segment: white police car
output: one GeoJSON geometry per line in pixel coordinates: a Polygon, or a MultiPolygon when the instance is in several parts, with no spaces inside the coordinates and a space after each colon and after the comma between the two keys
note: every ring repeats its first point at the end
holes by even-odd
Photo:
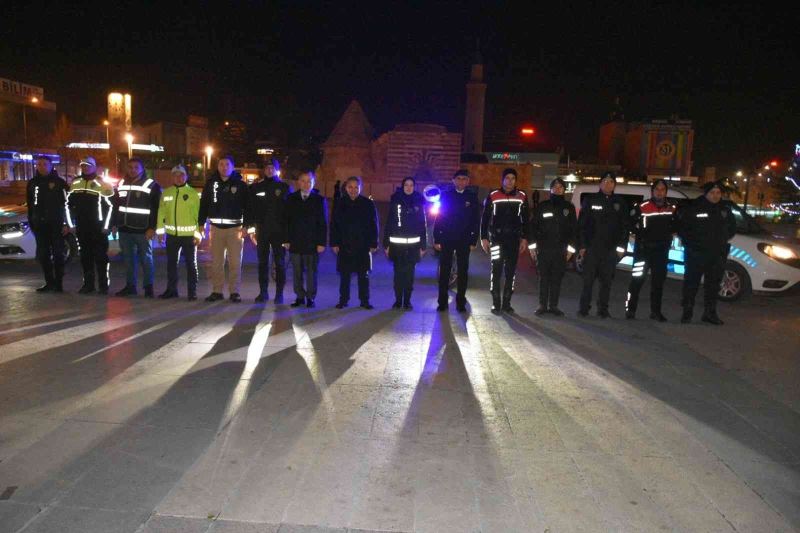
{"type": "MultiPolygon", "coordinates": [[[[800,283],[800,245],[795,241],[770,234],[762,228],[738,206],[733,204],[732,208],[737,224],[737,233],[730,242],[731,247],[720,287],[719,297],[723,300],[733,301],[753,291],[764,293],[781,293],[800,283]]],[[[650,185],[618,184],[614,192],[624,198],[630,206],[650,198],[650,185]]],[[[684,272],[684,252],[680,240],[676,235],[669,253],[668,277],[682,279],[684,272]]],[[[670,187],[668,197],[680,206],[700,196],[703,192],[696,188],[670,187]]],[[[578,213],[583,195],[596,193],[600,187],[596,184],[578,184],[572,194],[572,202],[578,213]]],[[[629,271],[632,267],[633,237],[632,236],[625,255],[617,267],[629,271]]],[[[579,261],[575,270],[582,270],[579,261]]]]}

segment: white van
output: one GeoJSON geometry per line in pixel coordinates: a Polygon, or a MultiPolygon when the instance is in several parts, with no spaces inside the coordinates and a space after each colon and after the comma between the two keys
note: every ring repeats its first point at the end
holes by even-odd
{"type": "MultiPolygon", "coordinates": [[[[719,296],[721,300],[733,301],[753,291],[768,293],[783,292],[800,283],[800,247],[797,242],[772,235],[762,228],[738,206],[733,205],[733,211],[737,224],[737,233],[730,242],[731,248],[720,288],[719,296]]],[[[631,207],[650,198],[650,185],[617,184],[615,193],[623,197],[631,207]]],[[[669,254],[668,277],[682,279],[684,272],[684,253],[680,239],[675,236],[669,254]]],[[[702,191],[696,188],[682,187],[670,187],[668,197],[680,207],[701,195],[702,191]]],[[[571,201],[579,214],[583,195],[597,193],[600,185],[594,183],[576,185],[571,201]]],[[[620,269],[628,270],[632,269],[634,237],[632,235],[625,255],[618,265],[620,269]]],[[[581,265],[576,263],[576,270],[581,271],[581,265]]]]}

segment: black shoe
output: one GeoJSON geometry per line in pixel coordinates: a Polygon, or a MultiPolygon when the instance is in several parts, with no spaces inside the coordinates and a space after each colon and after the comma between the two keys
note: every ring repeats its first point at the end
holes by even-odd
{"type": "Polygon", "coordinates": [[[587,309],[580,309],[577,311],[577,315],[578,315],[581,317],[588,317],[589,313],[589,310],[587,309]]]}
{"type": "Polygon", "coordinates": [[[367,310],[371,310],[374,309],[374,305],[373,307],[369,302],[362,302],[359,306],[367,310]]]}
{"type": "Polygon", "coordinates": [[[37,292],[41,293],[46,292],[51,292],[54,290],[54,286],[49,283],[46,283],[46,284],[37,288],[36,291],[37,292]]]}
{"type": "Polygon", "coordinates": [[[401,301],[397,300],[396,299],[392,306],[393,309],[399,309],[403,306],[402,305],[401,301]]]}
{"type": "Polygon", "coordinates": [[[510,314],[514,314],[516,312],[510,304],[506,304],[502,306],[502,311],[510,314]]]}
{"type": "Polygon", "coordinates": [[[144,286],[144,294],[145,298],[153,298],[154,296],[153,286],[151,285],[148,285],[144,286]]]}
{"type": "Polygon", "coordinates": [[[254,299],[255,303],[264,303],[268,301],[269,299],[268,295],[265,293],[259,293],[259,295],[254,299]]]}
{"type": "Polygon", "coordinates": [[[120,290],[115,293],[115,296],[120,297],[136,296],[137,294],[137,290],[133,287],[127,285],[120,290]]]}
{"type": "Polygon", "coordinates": [[[666,322],[669,320],[659,311],[652,311],[650,315],[650,319],[655,320],[661,322],[666,322]]]}
{"type": "Polygon", "coordinates": [[[81,294],[89,294],[95,292],[95,289],[93,285],[89,285],[85,284],[79,289],[78,293],[81,294]]]}
{"type": "Polygon", "coordinates": [[[224,297],[222,293],[213,292],[204,300],[207,302],[214,302],[219,301],[224,299],[224,297]]]}
{"type": "Polygon", "coordinates": [[[685,308],[682,314],[681,318],[681,322],[682,324],[686,324],[691,323],[693,315],[693,313],[691,309],[687,309],[685,308]]]}
{"type": "Polygon", "coordinates": [[[413,310],[413,307],[411,303],[410,302],[406,302],[403,304],[403,308],[406,310],[413,310]]]}
{"type": "Polygon", "coordinates": [[[547,311],[546,307],[542,305],[540,305],[534,312],[534,313],[536,316],[540,316],[544,315],[547,311]]]}
{"type": "Polygon", "coordinates": [[[457,304],[456,307],[457,312],[462,313],[467,312],[467,309],[466,304],[457,304]]]}
{"type": "Polygon", "coordinates": [[[314,299],[310,299],[309,297],[306,302],[306,307],[309,308],[313,308],[315,307],[315,303],[314,299]]]}
{"type": "Polygon", "coordinates": [[[279,304],[283,304],[284,300],[283,299],[283,295],[280,293],[276,293],[276,294],[273,300],[274,304],[278,305],[279,304]]]}
{"type": "Polygon", "coordinates": [[[715,311],[710,311],[712,312],[707,312],[702,315],[701,321],[715,325],[723,325],[724,323],[717,315],[715,311]]]}
{"type": "Polygon", "coordinates": [[[635,311],[632,311],[628,310],[630,311],[626,311],[625,315],[626,319],[631,320],[635,319],[635,311]]]}
{"type": "Polygon", "coordinates": [[[611,318],[612,318],[608,310],[604,309],[598,311],[597,316],[604,319],[611,318]]]}
{"type": "Polygon", "coordinates": [[[549,308],[548,312],[558,317],[562,317],[566,314],[565,313],[557,307],[553,307],[549,308]]]}
{"type": "Polygon", "coordinates": [[[501,310],[499,307],[493,306],[492,305],[491,312],[491,313],[496,315],[500,315],[502,311],[501,310]]]}
{"type": "Polygon", "coordinates": [[[171,290],[167,290],[160,295],[159,294],[159,299],[166,299],[175,298],[179,296],[177,292],[178,291],[171,290]]]}
{"type": "Polygon", "coordinates": [[[335,305],[335,308],[338,309],[342,309],[348,306],[348,303],[346,302],[341,302],[341,301],[335,305]]]}
{"type": "Polygon", "coordinates": [[[439,304],[436,310],[439,312],[443,312],[448,310],[448,306],[443,304],[439,304]]]}
{"type": "Polygon", "coordinates": [[[190,292],[187,297],[188,301],[195,301],[197,300],[197,296],[196,293],[192,292],[190,292]]]}
{"type": "Polygon", "coordinates": [[[242,301],[241,297],[239,293],[231,293],[229,297],[229,300],[234,303],[239,303],[242,301]]]}
{"type": "Polygon", "coordinates": [[[305,304],[305,300],[300,298],[297,298],[291,305],[290,303],[290,307],[299,307],[304,305],[305,304]]]}

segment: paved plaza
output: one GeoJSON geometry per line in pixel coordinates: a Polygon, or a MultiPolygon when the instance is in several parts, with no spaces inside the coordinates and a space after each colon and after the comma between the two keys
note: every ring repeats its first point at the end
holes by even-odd
{"type": "MultiPolygon", "coordinates": [[[[78,295],[79,265],[69,264],[65,296],[36,293],[41,278],[35,263],[0,261],[0,532],[214,532],[317,532],[340,531],[463,532],[599,532],[614,531],[761,532],[800,531],[800,316],[797,296],[752,298],[719,307],[726,326],[677,325],[679,282],[667,281],[664,312],[672,321],[661,325],[646,319],[647,286],[638,321],[621,320],[628,274],[617,273],[610,320],[576,318],[579,279],[569,272],[563,292],[564,318],[535,318],[536,279],[527,260],[521,261],[512,317],[490,314],[486,255],[473,254],[469,314],[436,313],[435,260],[427,256],[418,270],[413,312],[392,310],[391,265],[377,254],[372,281],[374,310],[334,309],[338,287],[332,253],[324,252],[317,309],[292,310],[286,305],[254,305],[256,268],[248,250],[241,304],[111,298],[78,295]]],[[[112,263],[112,290],[122,287],[122,264],[112,263]]],[[[164,257],[157,256],[157,293],[164,289],[164,257]]],[[[201,298],[209,292],[201,264],[201,298]]]]}

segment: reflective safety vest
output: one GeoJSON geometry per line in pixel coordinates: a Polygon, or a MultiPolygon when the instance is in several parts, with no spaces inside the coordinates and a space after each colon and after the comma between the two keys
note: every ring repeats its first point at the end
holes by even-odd
{"type": "Polygon", "coordinates": [[[182,237],[194,237],[202,240],[202,234],[198,225],[198,217],[200,206],[200,193],[188,184],[180,186],[173,186],[163,190],[159,206],[156,233],[160,235],[165,234],[182,237]]]}
{"type": "Polygon", "coordinates": [[[160,186],[152,179],[148,178],[139,184],[133,183],[126,183],[124,179],[120,181],[117,187],[117,226],[134,230],[144,230],[150,227],[158,204],[157,196],[160,192],[160,186]]]}
{"type": "Polygon", "coordinates": [[[66,214],[67,224],[72,228],[77,226],[88,225],[96,226],[106,230],[109,229],[113,210],[111,199],[113,195],[113,190],[110,185],[100,181],[97,177],[89,177],[77,178],[72,184],[66,200],[66,214]]]}

